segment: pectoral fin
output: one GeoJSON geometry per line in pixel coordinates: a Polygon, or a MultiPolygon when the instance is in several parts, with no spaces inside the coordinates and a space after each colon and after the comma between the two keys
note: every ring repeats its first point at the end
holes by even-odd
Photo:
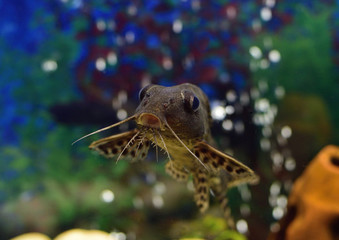
{"type": "Polygon", "coordinates": [[[202,169],[198,169],[193,175],[193,180],[195,191],[194,199],[200,211],[200,212],[204,212],[208,209],[209,205],[209,193],[210,189],[208,176],[207,173],[202,169]]]}
{"type": "Polygon", "coordinates": [[[185,182],[188,180],[188,176],[189,176],[188,172],[174,160],[173,159],[169,161],[168,161],[165,168],[167,173],[168,174],[176,180],[180,182],[185,182]]]}
{"type": "Polygon", "coordinates": [[[200,158],[207,167],[215,172],[226,171],[230,177],[229,178],[227,185],[229,187],[237,185],[244,183],[257,183],[259,179],[257,175],[249,168],[243,164],[232,157],[223,153],[204,142],[199,142],[194,146],[195,155],[200,158]]]}
{"type": "Polygon", "coordinates": [[[223,183],[222,178],[218,177],[211,177],[210,180],[210,185],[213,193],[216,198],[219,202],[221,208],[225,219],[226,219],[228,227],[231,229],[235,229],[234,226],[234,220],[231,214],[231,210],[228,205],[228,199],[226,195],[227,190],[227,186],[224,186],[223,183]]]}
{"type": "Polygon", "coordinates": [[[148,140],[144,140],[136,137],[139,131],[137,128],[133,130],[119,134],[110,136],[93,142],[90,144],[89,148],[98,152],[102,155],[108,158],[112,158],[121,154],[121,156],[128,157],[132,158],[132,160],[143,160],[147,155],[150,144],[148,140]]]}

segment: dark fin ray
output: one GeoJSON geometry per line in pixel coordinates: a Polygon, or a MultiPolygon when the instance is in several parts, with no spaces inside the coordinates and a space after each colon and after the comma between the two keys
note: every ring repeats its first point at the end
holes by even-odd
{"type": "Polygon", "coordinates": [[[175,160],[171,160],[167,162],[165,169],[166,169],[166,173],[168,174],[176,180],[180,182],[186,182],[188,179],[189,175],[187,171],[181,166],[178,165],[175,160]]]}
{"type": "Polygon", "coordinates": [[[135,161],[138,160],[143,160],[147,156],[148,150],[150,145],[148,141],[141,142],[136,140],[131,140],[136,137],[136,135],[139,131],[136,129],[120,134],[110,136],[93,142],[90,144],[89,148],[96,151],[102,155],[108,158],[112,158],[119,155],[130,158],[135,161]],[[136,159],[137,156],[140,159],[136,159]]]}
{"type": "Polygon", "coordinates": [[[230,187],[245,183],[249,183],[254,184],[259,181],[259,177],[249,168],[229,155],[223,153],[204,142],[199,142],[194,146],[195,155],[201,159],[205,165],[206,165],[216,173],[220,171],[224,171],[228,173],[229,177],[228,183],[228,187],[230,187]]]}
{"type": "Polygon", "coordinates": [[[146,143],[149,141],[147,140],[146,140],[145,136],[143,136],[137,140],[137,144],[135,144],[136,148],[135,148],[137,153],[135,158],[132,158],[132,162],[135,162],[144,160],[147,155],[149,148],[146,143]]]}
{"type": "Polygon", "coordinates": [[[135,142],[136,137],[140,134],[140,131],[137,131],[127,143],[122,150],[119,155],[117,159],[116,158],[116,162],[117,164],[119,160],[122,155],[126,150],[127,149],[129,148],[130,152],[129,150],[130,155],[132,155],[132,158],[135,158],[136,154],[135,150],[131,150],[134,149],[136,141],[135,142]]]}
{"type": "Polygon", "coordinates": [[[193,177],[193,181],[195,190],[194,199],[199,209],[202,213],[206,211],[208,209],[209,205],[209,190],[210,190],[207,172],[202,169],[198,169],[194,174],[193,177]]]}

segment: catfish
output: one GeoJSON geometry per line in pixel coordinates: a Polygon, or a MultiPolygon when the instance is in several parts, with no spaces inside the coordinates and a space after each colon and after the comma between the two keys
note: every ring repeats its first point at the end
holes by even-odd
{"type": "Polygon", "coordinates": [[[217,198],[221,205],[223,212],[231,228],[234,226],[227,203],[226,193],[229,188],[245,183],[256,184],[260,178],[251,169],[231,156],[220,151],[212,146],[213,142],[210,128],[212,120],[208,98],[198,86],[188,83],[178,85],[169,87],[151,84],[140,89],[139,96],[140,103],[133,115],[119,122],[84,136],[77,141],[89,136],[106,130],[132,120],[136,122],[137,127],[129,131],[103,138],[91,143],[89,148],[108,158],[117,158],[117,162],[122,157],[128,157],[134,160],[142,160],[146,158],[151,144],[161,148],[167,153],[168,161],[165,167],[168,174],[179,182],[186,182],[192,175],[195,192],[194,201],[201,212],[205,212],[209,207],[210,192],[217,198]]]}

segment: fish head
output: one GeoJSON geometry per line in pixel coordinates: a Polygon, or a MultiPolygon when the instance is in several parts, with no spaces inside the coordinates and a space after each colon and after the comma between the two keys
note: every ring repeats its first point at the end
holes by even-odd
{"type": "Polygon", "coordinates": [[[209,128],[208,123],[209,113],[209,104],[206,95],[202,92],[200,88],[192,84],[186,84],[176,85],[178,86],[167,87],[156,85],[149,85],[140,90],[139,95],[140,103],[136,110],[136,123],[142,126],[159,129],[166,134],[168,124],[182,139],[189,139],[202,137],[209,128]]]}

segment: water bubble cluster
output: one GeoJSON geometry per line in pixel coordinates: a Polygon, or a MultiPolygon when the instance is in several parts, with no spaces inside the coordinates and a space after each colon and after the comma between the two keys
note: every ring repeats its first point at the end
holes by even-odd
{"type": "Polygon", "coordinates": [[[157,182],[153,187],[152,194],[153,192],[152,201],[154,207],[159,209],[163,207],[164,205],[164,200],[163,195],[166,191],[166,186],[165,184],[161,182],[157,182]]]}
{"type": "MultiPolygon", "coordinates": [[[[292,181],[288,174],[296,168],[296,162],[289,148],[288,141],[293,135],[293,129],[288,125],[276,125],[276,119],[279,111],[278,104],[285,96],[285,88],[270,78],[261,77],[257,80],[257,84],[251,88],[251,98],[254,102],[254,106],[255,112],[253,116],[253,122],[261,131],[260,147],[265,158],[271,162],[271,168],[273,173],[277,178],[271,185],[269,190],[268,201],[271,207],[271,215],[274,222],[271,226],[271,231],[277,231],[280,227],[277,222],[283,217],[286,211],[287,203],[287,197],[292,185],[292,181]],[[279,177],[284,175],[284,178],[279,177]]],[[[275,49],[271,37],[264,37],[261,44],[257,43],[249,48],[250,64],[250,70],[255,73],[256,72],[264,73],[277,65],[281,62],[282,56],[279,50],[275,49]]],[[[266,22],[272,20],[272,10],[275,6],[275,0],[264,0],[260,13],[261,21],[266,22]]],[[[258,29],[261,27],[259,22],[253,22],[253,28],[258,29]]]]}

